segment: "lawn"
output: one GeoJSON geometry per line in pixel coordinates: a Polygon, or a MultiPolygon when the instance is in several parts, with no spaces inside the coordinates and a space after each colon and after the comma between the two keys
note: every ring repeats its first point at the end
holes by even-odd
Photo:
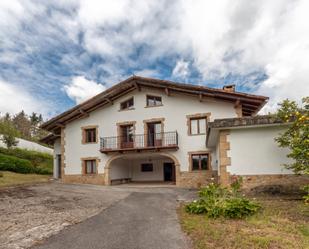
{"type": "Polygon", "coordinates": [[[278,197],[259,197],[258,200],[263,208],[258,214],[243,220],[231,220],[222,218],[216,219],[207,218],[203,215],[196,215],[186,213],[182,205],[179,210],[179,215],[182,227],[192,240],[195,249],[220,248],[233,249],[248,248],[252,249],[257,248],[309,248],[309,206],[305,206],[303,202],[299,200],[285,200],[278,197]]]}
{"type": "Polygon", "coordinates": [[[10,186],[15,185],[25,184],[30,183],[47,182],[51,176],[49,175],[28,174],[23,174],[15,173],[7,171],[0,171],[0,175],[2,172],[3,176],[4,177],[0,177],[0,187],[10,186]]]}

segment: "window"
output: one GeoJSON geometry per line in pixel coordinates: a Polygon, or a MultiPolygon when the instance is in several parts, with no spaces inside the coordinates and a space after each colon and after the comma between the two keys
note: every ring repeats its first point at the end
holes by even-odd
{"type": "Polygon", "coordinates": [[[89,128],[91,129],[86,129],[84,130],[85,134],[85,143],[95,143],[96,141],[96,128],[89,128]]]}
{"type": "Polygon", "coordinates": [[[121,148],[131,148],[135,145],[133,144],[134,140],[134,126],[132,125],[122,125],[124,126],[120,126],[121,138],[120,136],[121,142],[121,148]]]}
{"type": "Polygon", "coordinates": [[[206,134],[206,117],[201,117],[203,118],[190,118],[190,135],[206,134]]]}
{"type": "Polygon", "coordinates": [[[85,167],[85,174],[96,174],[97,171],[96,160],[86,160],[84,161],[85,167]]]}
{"type": "Polygon", "coordinates": [[[134,105],[134,101],[133,97],[125,101],[120,104],[120,110],[125,110],[132,109],[132,108],[134,105]]]}
{"type": "Polygon", "coordinates": [[[151,106],[149,107],[156,106],[161,106],[162,104],[162,98],[158,96],[153,96],[147,95],[147,106],[151,106]]]}
{"type": "Polygon", "coordinates": [[[153,172],[153,164],[151,163],[143,163],[145,164],[141,164],[141,171],[144,172],[153,172]]]}
{"type": "Polygon", "coordinates": [[[209,154],[195,154],[191,155],[191,163],[192,169],[193,171],[198,170],[209,170],[209,154]]]}

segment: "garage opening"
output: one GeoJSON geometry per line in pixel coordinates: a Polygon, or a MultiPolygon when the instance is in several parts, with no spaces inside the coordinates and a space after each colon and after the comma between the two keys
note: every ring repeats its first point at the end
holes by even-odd
{"type": "Polygon", "coordinates": [[[124,155],[115,159],[110,163],[109,168],[109,178],[111,185],[114,185],[128,183],[160,183],[175,184],[176,180],[176,176],[175,163],[170,157],[161,155],[157,155],[152,153],[153,154],[124,155]]]}

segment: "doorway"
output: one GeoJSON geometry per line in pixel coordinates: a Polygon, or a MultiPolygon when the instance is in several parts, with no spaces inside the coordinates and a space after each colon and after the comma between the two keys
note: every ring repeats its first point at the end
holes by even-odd
{"type": "Polygon", "coordinates": [[[153,122],[151,123],[147,123],[147,146],[149,147],[162,146],[162,126],[161,122],[153,122]]]}
{"type": "Polygon", "coordinates": [[[133,148],[134,146],[134,129],[133,125],[124,125],[120,127],[121,131],[120,148],[133,148]]]}
{"type": "Polygon", "coordinates": [[[57,154],[56,156],[57,166],[57,174],[58,172],[57,178],[61,178],[62,177],[61,174],[61,154],[57,154]]]}
{"type": "Polygon", "coordinates": [[[175,177],[175,167],[174,163],[168,162],[169,163],[164,163],[163,165],[164,177],[164,181],[171,181],[175,182],[176,178],[175,177]]]}

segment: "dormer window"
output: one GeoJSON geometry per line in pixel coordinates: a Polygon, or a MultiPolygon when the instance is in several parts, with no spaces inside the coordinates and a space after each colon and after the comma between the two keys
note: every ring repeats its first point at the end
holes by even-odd
{"type": "Polygon", "coordinates": [[[133,97],[125,101],[120,104],[120,110],[128,110],[133,108],[134,104],[134,99],[133,97]]]}
{"type": "Polygon", "coordinates": [[[162,98],[159,96],[155,96],[147,95],[147,107],[160,106],[162,106],[162,98]]]}

